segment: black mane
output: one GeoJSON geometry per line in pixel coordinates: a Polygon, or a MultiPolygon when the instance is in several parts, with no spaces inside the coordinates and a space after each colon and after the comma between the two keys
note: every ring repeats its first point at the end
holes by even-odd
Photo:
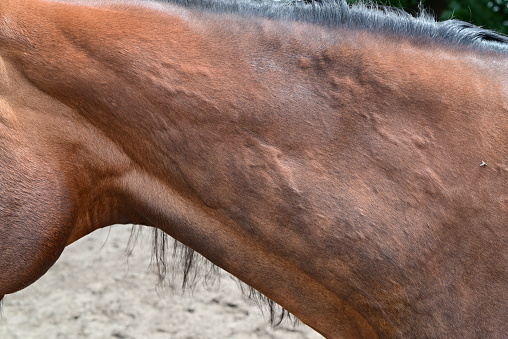
{"type": "Polygon", "coordinates": [[[285,0],[277,1],[269,0],[157,0],[191,8],[196,8],[221,13],[233,13],[246,16],[256,16],[275,19],[307,22],[330,27],[342,27],[360,30],[370,30],[395,35],[400,35],[417,39],[425,39],[460,46],[469,46],[481,49],[502,51],[508,53],[508,37],[500,33],[478,27],[472,24],[457,20],[450,20],[438,22],[427,12],[423,10],[416,16],[395,8],[375,5],[370,1],[362,1],[356,4],[350,5],[344,0],[323,0],[319,1],[285,0]]]}

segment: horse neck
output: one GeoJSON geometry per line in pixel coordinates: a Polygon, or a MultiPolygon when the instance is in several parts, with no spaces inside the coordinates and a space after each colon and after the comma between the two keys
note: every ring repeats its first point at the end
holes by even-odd
{"type": "MultiPolygon", "coordinates": [[[[389,300],[394,308],[416,304],[423,313],[434,308],[413,297],[425,281],[424,271],[404,271],[404,286],[417,286],[412,290],[374,289],[384,276],[400,279],[399,271],[387,270],[372,275],[379,262],[367,249],[353,245],[357,235],[346,234],[348,224],[366,228],[376,224],[390,231],[394,220],[406,220],[398,208],[389,209],[396,216],[371,209],[351,216],[358,208],[349,201],[358,194],[348,184],[362,177],[362,186],[381,187],[374,179],[388,181],[381,173],[408,173],[441,185],[434,177],[450,179],[453,198],[435,195],[445,203],[421,220],[447,219],[441,208],[477,191],[468,185],[463,188],[445,173],[452,172],[468,176],[465,163],[458,165],[445,158],[462,150],[463,144],[474,139],[477,121],[488,114],[506,114],[483,84],[473,91],[464,91],[468,79],[489,79],[460,60],[459,52],[441,50],[427,51],[391,41],[389,53],[373,36],[340,46],[323,37],[332,47],[323,50],[295,38],[298,47],[288,47],[275,33],[258,36],[253,28],[245,31],[250,38],[224,42],[204,33],[205,24],[189,26],[188,17],[128,8],[110,10],[33,1],[21,12],[5,10],[17,26],[2,27],[6,64],[31,92],[25,98],[48,104],[31,115],[31,134],[50,146],[49,150],[68,177],[81,203],[77,208],[82,225],[70,236],[71,241],[99,226],[128,219],[156,225],[275,300],[330,337],[373,337],[372,323],[385,337],[397,332],[398,323],[411,324],[412,313],[391,312],[389,300]],[[422,149],[439,144],[432,165],[405,146],[415,144],[422,149]],[[110,210],[84,211],[78,209],[91,205],[106,205],[110,210]],[[414,168],[428,168],[429,173],[412,172],[402,166],[410,161],[414,168]],[[340,254],[352,261],[346,264],[336,261],[340,254]],[[95,203],[90,200],[106,195],[107,199],[95,203]],[[407,123],[404,127],[415,135],[400,129],[401,120],[407,123]],[[355,265],[367,271],[344,269],[355,265]],[[378,305],[370,304],[370,291],[378,305]],[[385,311],[394,321],[384,321],[385,311]],[[395,153],[392,145],[402,145],[395,153]],[[340,272],[329,277],[326,272],[340,272]]],[[[508,145],[502,133],[493,133],[485,146],[474,143],[476,152],[502,163],[496,145],[508,145]]],[[[375,244],[373,238],[360,238],[372,253],[399,248],[398,241],[408,241],[399,230],[393,230],[394,237],[375,244]]],[[[397,208],[397,191],[386,185],[381,193],[397,208]]],[[[413,224],[412,237],[427,239],[426,227],[419,234],[413,224]]],[[[404,253],[399,256],[413,259],[415,253],[404,253]]],[[[488,188],[499,191],[494,179],[488,188]]],[[[425,248],[410,248],[426,255],[425,248]]],[[[396,179],[411,182],[412,177],[396,179]]]]}

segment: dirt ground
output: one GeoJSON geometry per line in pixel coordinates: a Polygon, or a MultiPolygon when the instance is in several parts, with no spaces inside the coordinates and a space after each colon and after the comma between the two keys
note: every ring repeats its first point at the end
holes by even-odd
{"type": "Polygon", "coordinates": [[[149,231],[142,235],[132,254],[126,255],[126,246],[130,233],[130,226],[115,226],[111,228],[99,230],[68,247],[50,271],[37,282],[24,290],[5,298],[2,318],[0,322],[0,339],[46,339],[119,338],[132,339],[144,338],[157,339],[178,338],[195,339],[238,338],[252,339],[263,338],[311,339],[324,338],[301,323],[295,327],[289,321],[274,328],[269,324],[267,315],[263,315],[257,305],[243,297],[237,284],[224,272],[219,284],[207,289],[198,283],[193,291],[183,293],[177,282],[164,288],[157,288],[157,278],[148,267],[150,262],[149,231]]]}

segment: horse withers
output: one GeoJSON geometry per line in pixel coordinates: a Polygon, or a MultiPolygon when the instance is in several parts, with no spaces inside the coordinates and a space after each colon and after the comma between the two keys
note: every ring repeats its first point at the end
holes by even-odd
{"type": "Polygon", "coordinates": [[[135,223],[153,226],[196,251],[273,300],[328,338],[502,338],[508,331],[507,307],[508,133],[508,38],[458,21],[437,22],[425,15],[414,18],[399,12],[336,1],[313,4],[234,3],[199,1],[93,1],[3,0],[0,9],[0,296],[18,291],[38,279],[55,262],[65,246],[95,230],[114,223],[135,223]]]}

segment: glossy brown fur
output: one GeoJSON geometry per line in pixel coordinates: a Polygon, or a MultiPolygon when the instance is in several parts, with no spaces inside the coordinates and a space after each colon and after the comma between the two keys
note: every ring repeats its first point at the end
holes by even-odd
{"type": "Polygon", "coordinates": [[[272,299],[328,338],[500,338],[508,333],[507,242],[508,198],[508,57],[490,51],[481,52],[429,42],[418,43],[387,35],[299,23],[205,13],[168,6],[165,11],[135,6],[83,6],[34,0],[1,0],[0,9],[0,295],[10,294],[34,282],[53,264],[65,246],[102,226],[131,222],[156,226],[272,299]]]}

